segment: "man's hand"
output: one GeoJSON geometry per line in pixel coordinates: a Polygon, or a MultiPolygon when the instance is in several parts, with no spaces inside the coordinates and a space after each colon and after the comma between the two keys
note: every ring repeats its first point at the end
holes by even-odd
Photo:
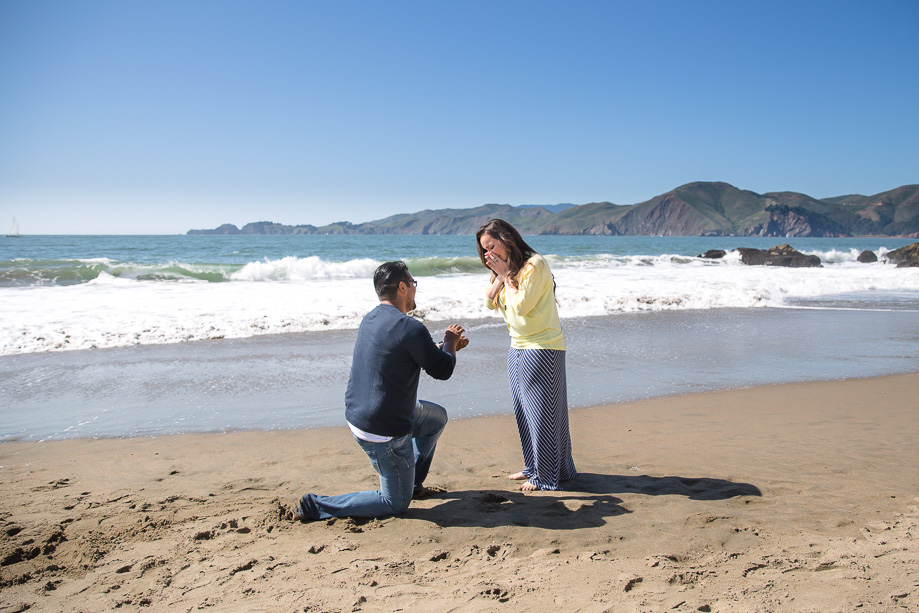
{"type": "Polygon", "coordinates": [[[464,335],[465,331],[463,327],[457,324],[450,324],[447,328],[444,334],[444,350],[455,353],[468,345],[469,340],[464,335]]]}

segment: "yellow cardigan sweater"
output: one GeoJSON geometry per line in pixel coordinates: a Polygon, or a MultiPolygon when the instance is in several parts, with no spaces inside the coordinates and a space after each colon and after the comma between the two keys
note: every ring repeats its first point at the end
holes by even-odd
{"type": "Polygon", "coordinates": [[[541,349],[566,350],[566,342],[560,323],[553,288],[553,278],[547,262],[540,254],[533,254],[517,275],[517,292],[508,292],[506,286],[501,289],[495,300],[491,300],[486,295],[486,306],[491,310],[495,310],[496,306],[503,316],[512,340],[511,347],[518,349],[541,349]]]}

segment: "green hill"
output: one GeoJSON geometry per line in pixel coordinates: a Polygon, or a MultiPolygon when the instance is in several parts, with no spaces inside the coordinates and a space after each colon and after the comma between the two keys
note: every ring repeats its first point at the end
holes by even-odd
{"type": "Polygon", "coordinates": [[[766,236],[785,237],[808,236],[899,236],[919,238],[919,185],[907,185],[871,196],[851,195],[820,199],[794,192],[774,192],[759,194],[721,182],[694,182],[676,188],[642,203],[625,205],[602,202],[579,205],[523,206],[488,204],[469,209],[441,209],[394,215],[383,219],[359,224],[340,222],[318,227],[310,225],[289,226],[267,222],[254,222],[240,229],[228,223],[213,230],[189,230],[190,234],[472,234],[489,219],[501,218],[513,224],[524,234],[693,236],[766,236]]]}

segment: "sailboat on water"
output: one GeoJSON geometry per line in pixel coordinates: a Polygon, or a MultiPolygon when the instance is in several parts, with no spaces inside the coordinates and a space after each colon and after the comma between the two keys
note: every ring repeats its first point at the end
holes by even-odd
{"type": "Polygon", "coordinates": [[[17,224],[16,220],[14,216],[12,226],[9,233],[6,234],[6,237],[17,238],[21,236],[19,229],[18,222],[17,224]]]}

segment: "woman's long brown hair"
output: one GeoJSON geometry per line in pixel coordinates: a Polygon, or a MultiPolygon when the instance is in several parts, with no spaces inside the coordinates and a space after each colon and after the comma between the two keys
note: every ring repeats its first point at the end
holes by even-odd
{"type": "MultiPolygon", "coordinates": [[[[527,244],[518,231],[509,223],[501,219],[491,219],[482,226],[476,233],[476,243],[480,259],[484,266],[488,267],[485,261],[485,251],[481,244],[482,235],[489,234],[502,244],[507,251],[508,257],[509,271],[512,277],[516,280],[518,274],[529,258],[538,252],[527,244]]],[[[496,273],[492,272],[492,280],[496,278],[496,273]]]]}

